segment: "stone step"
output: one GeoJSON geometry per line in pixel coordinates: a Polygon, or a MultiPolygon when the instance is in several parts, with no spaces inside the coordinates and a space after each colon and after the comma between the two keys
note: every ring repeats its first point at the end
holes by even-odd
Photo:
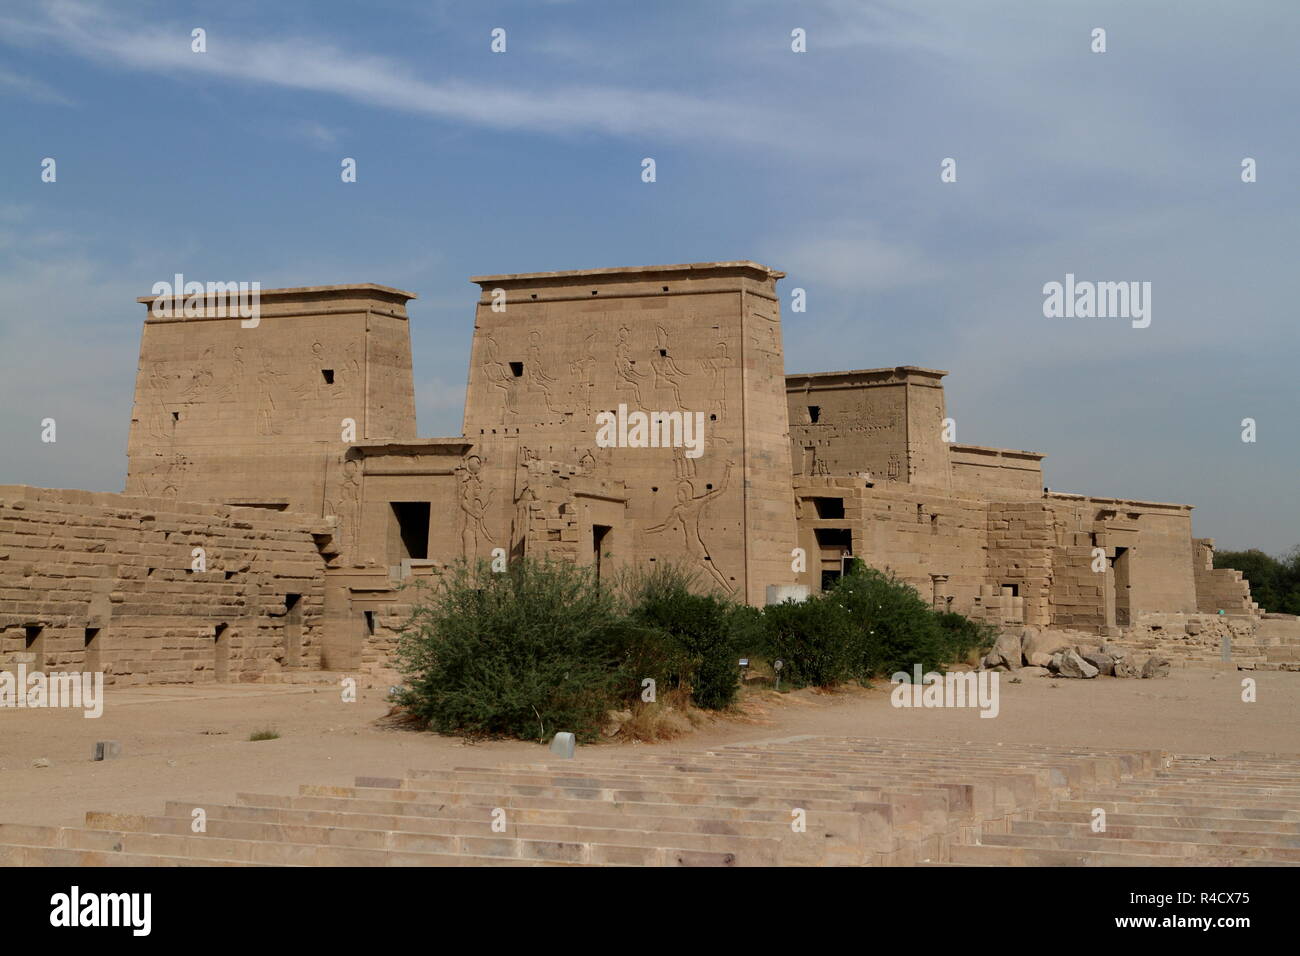
{"type": "MultiPolygon", "coordinates": [[[[531,839],[663,846],[667,844],[688,849],[725,850],[740,848],[749,851],[748,842],[756,838],[780,843],[780,862],[785,865],[858,864],[874,861],[873,854],[898,850],[888,826],[873,834],[862,832],[861,821],[844,814],[831,826],[819,815],[808,821],[806,833],[794,833],[788,817],[748,823],[709,819],[637,816],[520,809],[508,811],[505,817],[507,835],[531,839]]],[[[456,836],[479,836],[490,832],[491,809],[484,807],[462,816],[389,815],[303,808],[271,808],[248,806],[205,806],[210,833],[215,833],[211,821],[222,821],[456,836]]],[[[165,814],[188,823],[194,803],[168,801],[165,814]]]]}
{"type": "Polygon", "coordinates": [[[1157,798],[1146,800],[1129,796],[1118,800],[1100,798],[1094,794],[1088,799],[1063,800],[1057,804],[1056,809],[1090,812],[1095,808],[1105,809],[1106,813],[1173,815],[1184,817],[1225,817],[1237,819],[1279,820],[1291,822],[1300,821],[1300,813],[1294,810],[1253,807],[1228,807],[1218,804],[1189,800],[1175,802],[1157,798]]]}
{"type": "Polygon", "coordinates": [[[1107,818],[1105,832],[1094,832],[1089,824],[1043,820],[1041,813],[1036,813],[1032,819],[1011,822],[1010,833],[1023,835],[1150,841],[1187,844],[1213,844],[1284,848],[1300,852],[1300,834],[1283,834],[1254,830],[1233,830],[1204,827],[1165,827],[1142,824],[1124,825],[1107,818]]]}
{"type": "MultiPolygon", "coordinates": [[[[411,771],[402,780],[403,789],[426,789],[431,781],[444,790],[443,783],[458,786],[465,781],[606,791],[648,790],[658,793],[697,793],[705,786],[711,793],[733,795],[767,794],[792,799],[819,797],[834,799],[888,801],[890,793],[921,793],[938,790],[949,794],[949,808],[987,814],[996,807],[1011,808],[1036,804],[1036,794],[1032,781],[1024,775],[982,778],[964,784],[933,779],[926,774],[892,775],[886,780],[874,778],[875,785],[854,782],[859,778],[847,774],[840,783],[796,774],[754,772],[720,779],[707,775],[667,771],[641,774],[592,771],[584,773],[553,773],[490,769],[460,768],[455,770],[411,771]]],[[[358,778],[358,784],[379,778],[358,778]]]]}
{"type": "MultiPolygon", "coordinates": [[[[711,835],[675,834],[668,848],[658,834],[630,830],[510,824],[507,814],[505,833],[492,833],[489,821],[443,821],[442,831],[382,830],[234,820],[208,817],[204,834],[193,834],[190,817],[112,817],[116,825],[134,832],[222,841],[232,844],[264,843],[321,848],[500,858],[574,863],[642,861],[638,865],[654,865],[653,856],[660,852],[712,855],[730,860],[727,865],[779,866],[783,861],[782,842],[765,834],[720,837],[711,835]]],[[[87,826],[98,826],[100,814],[87,814],[87,826]]]]}
{"type": "Polygon", "coordinates": [[[1250,845],[1171,842],[1161,840],[1127,839],[1095,834],[1088,837],[1073,837],[1019,833],[985,835],[979,845],[1067,851],[1099,851],[1136,855],[1181,858],[1192,857],[1204,860],[1249,860],[1269,862],[1278,865],[1300,865],[1300,850],[1275,847],[1250,845]],[[1098,845],[1103,840],[1105,847],[1098,845]]]}
{"type": "Polygon", "coordinates": [[[1228,861],[1208,860],[1096,850],[1086,851],[983,845],[953,845],[949,863],[989,866],[1068,867],[1097,866],[1119,867],[1226,866],[1228,861]]]}
{"type": "MultiPolygon", "coordinates": [[[[223,860],[238,864],[253,863],[277,865],[334,866],[449,866],[472,865],[539,865],[575,862],[546,854],[547,848],[526,847],[518,848],[501,847],[499,852],[475,853],[425,852],[398,847],[386,849],[230,838],[190,832],[185,820],[183,833],[156,832],[150,829],[150,818],[131,814],[87,812],[87,826],[83,828],[61,828],[60,845],[75,849],[223,860]],[[541,849],[540,855],[529,855],[527,851],[541,849]]],[[[611,861],[601,858],[582,862],[602,863],[611,861]]]]}
{"type": "MultiPolygon", "coordinates": [[[[1218,816],[1193,817],[1180,815],[1108,813],[1106,819],[1108,829],[1119,827],[1153,827],[1203,829],[1211,832],[1226,831],[1239,831],[1300,836],[1300,822],[1233,818],[1218,816]]],[[[1033,819],[1048,822],[1057,822],[1090,826],[1092,818],[1091,812],[1052,810],[1036,810],[1033,819]]]]}

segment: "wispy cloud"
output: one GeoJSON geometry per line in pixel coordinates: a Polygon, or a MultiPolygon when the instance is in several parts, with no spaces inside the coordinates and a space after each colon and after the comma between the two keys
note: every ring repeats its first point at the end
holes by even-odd
{"type": "Polygon", "coordinates": [[[0,95],[54,105],[72,106],[72,101],[41,80],[0,67],[0,95]]]}
{"type": "Polygon", "coordinates": [[[556,86],[546,89],[494,86],[450,78],[432,82],[392,57],[346,49],[324,40],[242,38],[220,34],[207,36],[207,53],[191,52],[189,26],[163,26],[122,22],[109,8],[80,0],[49,0],[24,17],[0,18],[0,35],[15,43],[54,42],[77,54],[109,66],[169,75],[215,75],[250,84],[336,95],[359,103],[497,129],[570,134],[592,132],[623,136],[657,135],[677,139],[707,136],[757,143],[770,139],[771,113],[720,99],[671,92],[596,85],[556,86]]]}

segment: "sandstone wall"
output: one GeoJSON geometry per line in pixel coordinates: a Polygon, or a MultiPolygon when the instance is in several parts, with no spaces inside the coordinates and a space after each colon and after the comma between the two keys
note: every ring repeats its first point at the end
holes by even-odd
{"type": "Polygon", "coordinates": [[[1194,574],[1197,604],[1197,610],[1203,613],[1216,614],[1221,610],[1227,615],[1255,615],[1261,610],[1251,597],[1249,582],[1245,580],[1241,572],[1234,569],[1217,569],[1213,567],[1214,539],[1194,539],[1193,544],[1196,556],[1194,574]]]}
{"type": "Polygon", "coordinates": [[[838,570],[836,541],[844,531],[850,536],[851,553],[873,568],[890,571],[917,589],[927,601],[934,601],[937,585],[941,605],[962,612],[973,608],[987,575],[987,504],[980,499],[949,496],[896,482],[867,487],[861,479],[813,477],[795,480],[800,544],[808,556],[808,572],[798,580],[815,592],[821,589],[821,570],[838,570]],[[830,510],[838,511],[842,506],[843,518],[819,516],[830,510]],[[827,502],[842,502],[827,509],[827,502]]]}
{"type": "Polygon", "coordinates": [[[309,669],[319,667],[324,563],[316,539],[327,540],[331,523],[303,515],[156,498],[8,485],[0,487],[0,668],[12,670],[20,661],[47,670],[104,670],[106,683],[123,684],[254,680],[281,669],[309,669]],[[193,571],[193,548],[206,551],[206,571],[193,571]]]}
{"type": "MultiPolygon", "coordinates": [[[[128,450],[127,493],[265,507],[311,514],[340,514],[345,527],[355,524],[356,474],[344,464],[349,444],[381,439],[413,438],[416,430],[406,302],[411,294],[374,285],[263,290],[259,323],[247,328],[239,317],[156,315],[151,308],[144,323],[128,450]],[[345,418],[355,424],[350,440],[345,434],[345,418]]],[[[155,296],[139,300],[151,307],[155,296]]],[[[355,528],[343,536],[355,540],[355,528]]]]}
{"type": "MultiPolygon", "coordinates": [[[[533,461],[568,462],[593,479],[622,482],[627,492],[627,558],[643,568],[655,561],[675,561],[696,570],[704,582],[741,600],[762,603],[767,585],[792,583],[789,556],[795,537],[776,282],[782,275],[750,262],[736,262],[556,273],[475,277],[481,288],[467,394],[464,433],[479,457],[484,509],[466,556],[483,557],[513,533],[523,490],[519,471],[533,461]],[[630,412],[702,415],[707,432],[701,456],[688,458],[683,447],[599,447],[597,415],[622,407],[630,412]]],[[[593,553],[594,542],[583,540],[575,553],[593,553]]]]}

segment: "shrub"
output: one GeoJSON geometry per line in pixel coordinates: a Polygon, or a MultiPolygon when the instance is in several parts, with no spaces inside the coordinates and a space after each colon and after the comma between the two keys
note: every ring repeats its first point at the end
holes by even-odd
{"type": "Polygon", "coordinates": [[[945,660],[958,661],[965,659],[974,651],[984,652],[991,649],[997,637],[998,630],[990,625],[953,612],[937,613],[937,620],[942,630],[943,656],[945,660]]]}
{"type": "Polygon", "coordinates": [[[824,595],[810,597],[802,602],[788,601],[766,607],[763,613],[766,641],[765,655],[772,660],[780,659],[784,664],[779,676],[792,687],[829,685],[866,676],[854,661],[855,629],[849,613],[840,605],[824,595]]]}
{"type": "Polygon", "coordinates": [[[607,712],[634,691],[639,658],[654,648],[620,612],[614,597],[597,586],[590,572],[567,563],[526,560],[514,561],[505,572],[493,573],[486,562],[456,565],[417,604],[398,641],[397,661],[407,683],[394,699],[412,715],[434,730],[471,736],[507,736],[545,740],[564,729],[584,740],[596,739],[607,712]]]}
{"type": "Polygon", "coordinates": [[[915,589],[893,576],[869,567],[841,577],[825,599],[836,603],[847,611],[855,631],[855,638],[850,650],[853,673],[863,675],[890,675],[898,671],[910,671],[918,663],[924,671],[936,670],[946,659],[947,639],[936,614],[915,589]]]}
{"type": "Polygon", "coordinates": [[[249,741],[254,742],[279,739],[280,735],[274,728],[267,728],[255,731],[250,734],[249,741]]]}
{"type": "Polygon", "coordinates": [[[669,688],[689,688],[692,701],[703,709],[723,709],[733,702],[739,688],[739,671],[736,657],[735,630],[746,620],[738,616],[730,602],[713,594],[698,594],[689,590],[695,577],[669,565],[648,574],[627,579],[626,598],[630,601],[629,615],[634,624],[661,635],[664,649],[659,660],[669,688]]]}

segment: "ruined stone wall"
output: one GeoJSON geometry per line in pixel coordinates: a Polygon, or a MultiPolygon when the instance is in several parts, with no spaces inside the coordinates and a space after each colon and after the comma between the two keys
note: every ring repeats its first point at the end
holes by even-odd
{"type": "Polygon", "coordinates": [[[11,669],[21,662],[47,670],[103,670],[106,683],[123,684],[253,680],[284,669],[313,669],[319,665],[324,563],[316,539],[328,540],[331,523],[311,516],[166,499],[9,485],[0,487],[0,668],[11,669]],[[206,571],[194,570],[194,548],[205,549],[206,571]],[[288,595],[299,596],[291,609],[285,601],[288,595]]]}
{"type": "Polygon", "coordinates": [[[1035,626],[1046,625],[1052,617],[1051,597],[1054,593],[1052,550],[1054,543],[1053,515],[1042,500],[992,502],[988,503],[988,581],[996,589],[1011,587],[1015,596],[1022,600],[1024,624],[1035,626]]]}
{"type": "Polygon", "coordinates": [[[1214,539],[1199,538],[1192,540],[1195,554],[1194,577],[1197,603],[1196,609],[1203,613],[1216,614],[1221,610],[1227,615],[1241,615],[1254,616],[1262,610],[1252,599],[1249,584],[1240,571],[1233,569],[1217,569],[1213,567],[1214,539]]]}

